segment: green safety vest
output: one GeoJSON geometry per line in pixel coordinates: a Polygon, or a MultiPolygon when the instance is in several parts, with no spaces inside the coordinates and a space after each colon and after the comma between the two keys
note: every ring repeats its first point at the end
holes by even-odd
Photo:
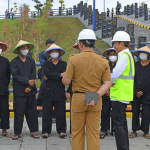
{"type": "Polygon", "coordinates": [[[126,52],[123,52],[121,55],[125,54],[127,59],[127,65],[123,73],[115,80],[115,84],[114,86],[110,88],[110,98],[115,100],[122,101],[127,101],[125,102],[133,101],[134,87],[134,78],[135,72],[134,61],[130,52],[130,51],[126,52]]]}

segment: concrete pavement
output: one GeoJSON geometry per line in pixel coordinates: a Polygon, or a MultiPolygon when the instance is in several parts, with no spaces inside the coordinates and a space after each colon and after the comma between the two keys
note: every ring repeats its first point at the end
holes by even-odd
{"type": "MultiPolygon", "coordinates": [[[[0,150],[71,150],[71,140],[68,136],[64,139],[60,139],[56,131],[56,125],[54,122],[52,126],[53,130],[49,138],[47,139],[43,139],[42,137],[39,139],[33,139],[33,138],[29,136],[29,132],[26,121],[24,123],[23,132],[20,139],[18,140],[14,140],[4,137],[0,137],[0,150]]],[[[150,140],[148,140],[141,136],[144,134],[140,131],[138,133],[138,137],[134,139],[130,139],[130,150],[150,150],[150,140]]],[[[116,148],[115,137],[110,135],[107,136],[101,140],[101,150],[117,150],[116,148]]],[[[10,120],[10,129],[7,131],[11,134],[13,134],[13,123],[14,119],[12,117],[10,120]]],[[[41,130],[37,133],[41,135],[42,120],[43,119],[39,118],[39,130],[41,130]]],[[[131,133],[131,123],[132,119],[130,118],[128,118],[128,123],[129,133],[131,133]]],[[[67,133],[69,136],[69,130],[70,122],[69,118],[67,118],[67,133]]],[[[85,145],[85,150],[86,150],[86,143],[85,145]]],[[[93,149],[94,150],[94,146],[93,149]]]]}

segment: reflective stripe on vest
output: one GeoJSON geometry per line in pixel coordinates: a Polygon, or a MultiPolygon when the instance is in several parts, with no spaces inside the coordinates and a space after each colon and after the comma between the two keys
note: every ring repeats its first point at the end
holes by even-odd
{"type": "Polygon", "coordinates": [[[126,53],[129,58],[130,65],[130,69],[129,76],[120,75],[118,79],[120,79],[133,80],[134,78],[134,76],[132,74],[132,68],[131,59],[130,55],[126,52],[125,51],[125,55],[126,53]]]}

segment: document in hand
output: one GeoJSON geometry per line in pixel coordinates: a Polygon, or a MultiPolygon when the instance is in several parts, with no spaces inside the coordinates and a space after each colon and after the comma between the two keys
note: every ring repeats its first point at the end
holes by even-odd
{"type": "Polygon", "coordinates": [[[94,104],[96,105],[99,97],[99,94],[97,93],[92,92],[88,91],[86,93],[84,102],[89,103],[94,100],[94,104]]]}

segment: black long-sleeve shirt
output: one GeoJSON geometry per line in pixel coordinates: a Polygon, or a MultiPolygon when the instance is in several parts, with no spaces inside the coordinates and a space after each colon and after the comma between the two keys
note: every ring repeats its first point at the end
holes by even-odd
{"type": "Polygon", "coordinates": [[[27,96],[31,95],[36,94],[37,90],[35,85],[32,87],[28,84],[29,80],[34,79],[36,79],[36,70],[35,63],[34,59],[30,58],[31,57],[26,57],[26,61],[24,63],[19,57],[18,55],[17,57],[12,60],[10,64],[11,68],[11,72],[13,77],[13,90],[14,96],[27,96]],[[30,87],[31,91],[30,93],[25,93],[25,89],[30,87]]]}
{"type": "Polygon", "coordinates": [[[7,58],[0,56],[0,95],[9,95],[9,87],[8,87],[10,80],[10,64],[7,58]]]}
{"type": "Polygon", "coordinates": [[[145,104],[150,104],[150,62],[148,65],[144,66],[141,65],[141,61],[137,62],[135,64],[135,70],[134,85],[134,101],[138,101],[138,100],[145,104]],[[139,99],[136,95],[137,91],[138,92],[141,91],[143,92],[143,97],[142,95],[139,99]]]}
{"type": "Polygon", "coordinates": [[[65,72],[66,70],[67,63],[61,60],[60,59],[56,65],[50,60],[46,60],[43,65],[43,70],[44,74],[48,79],[45,83],[46,86],[44,90],[44,95],[48,100],[53,101],[61,101],[66,100],[65,91],[65,87],[63,83],[62,82],[62,77],[60,77],[61,73],[65,72]]]}

